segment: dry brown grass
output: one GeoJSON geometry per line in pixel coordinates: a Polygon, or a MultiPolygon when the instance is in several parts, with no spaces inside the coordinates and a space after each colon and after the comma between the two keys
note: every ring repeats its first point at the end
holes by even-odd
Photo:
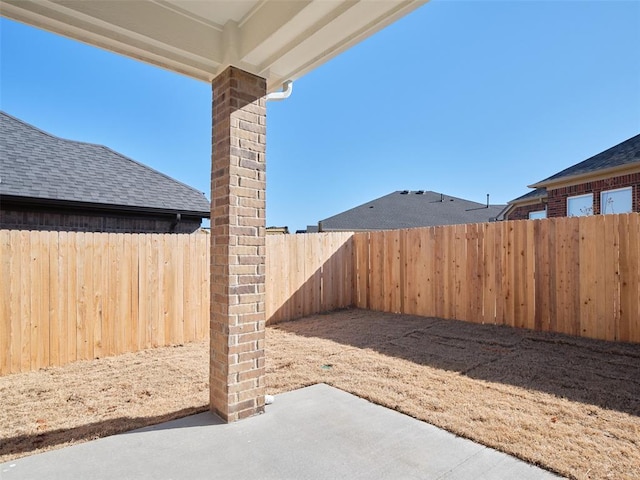
{"type": "MultiPolygon", "coordinates": [[[[306,318],[267,329],[267,392],[277,393],[323,382],[454,432],[572,478],[636,478],[640,467],[640,345],[616,344],[506,328],[355,310],[306,318]]],[[[181,347],[159,349],[35,372],[0,378],[0,393],[3,408],[0,412],[0,461],[169,419],[207,408],[207,345],[193,344],[181,347]]]]}

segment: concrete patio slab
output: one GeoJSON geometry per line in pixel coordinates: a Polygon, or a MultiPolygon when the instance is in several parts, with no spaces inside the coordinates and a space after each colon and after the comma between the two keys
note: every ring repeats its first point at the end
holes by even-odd
{"type": "Polygon", "coordinates": [[[20,459],[0,465],[0,480],[27,479],[169,479],[368,479],[538,479],[557,478],[553,474],[501,453],[324,384],[278,395],[265,414],[227,425],[208,412],[142,429],[20,459]]]}

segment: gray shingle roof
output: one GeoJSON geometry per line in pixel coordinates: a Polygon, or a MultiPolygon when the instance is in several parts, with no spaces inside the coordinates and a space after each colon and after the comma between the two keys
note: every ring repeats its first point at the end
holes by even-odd
{"type": "Polygon", "coordinates": [[[144,210],[193,214],[202,217],[209,217],[210,205],[203,193],[170,177],[120,154],[104,146],[62,139],[42,131],[4,112],[0,112],[0,194],[44,201],[61,201],[79,203],[89,203],[116,209],[144,210]]]}
{"type": "Polygon", "coordinates": [[[567,168],[531,186],[536,187],[544,186],[546,183],[567,177],[573,177],[611,168],[634,163],[640,163],[640,134],[639,134],[600,153],[581,162],[567,168]]]}
{"type": "Polygon", "coordinates": [[[406,193],[397,191],[321,221],[323,231],[338,230],[381,230],[443,225],[489,222],[495,219],[506,205],[490,205],[488,209],[486,205],[430,191],[419,193],[413,191],[406,193]]]}
{"type": "Polygon", "coordinates": [[[520,203],[520,202],[537,199],[539,198],[543,198],[547,197],[547,193],[546,188],[538,188],[531,191],[519,197],[508,202],[508,204],[520,203]]]}

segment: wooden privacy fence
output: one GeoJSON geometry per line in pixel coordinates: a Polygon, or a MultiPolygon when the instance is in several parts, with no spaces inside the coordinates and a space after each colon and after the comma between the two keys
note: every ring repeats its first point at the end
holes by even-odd
{"type": "Polygon", "coordinates": [[[640,342],[640,213],[462,225],[419,229],[357,233],[354,237],[354,305],[361,308],[483,323],[500,324],[608,340],[640,342]]]}
{"type": "Polygon", "coordinates": [[[352,296],[353,286],[353,245],[351,232],[337,232],[299,235],[274,235],[266,237],[266,311],[268,324],[351,306],[353,302],[352,296]]]}
{"type": "MultiPolygon", "coordinates": [[[[0,304],[0,375],[65,364],[75,361],[118,354],[153,347],[207,339],[209,335],[209,235],[121,234],[0,230],[1,263],[0,304]]],[[[351,233],[269,236],[267,240],[266,290],[266,318],[271,323],[351,305],[352,277],[351,233]]]]}
{"type": "MultiPolygon", "coordinates": [[[[393,231],[268,236],[266,240],[266,323],[271,323],[350,306],[375,310],[513,326],[609,340],[640,342],[640,214],[629,214],[476,224],[393,231]]],[[[206,339],[209,335],[209,235],[121,234],[16,231],[1,230],[0,235],[0,375],[154,347],[206,339]]]]}
{"type": "Polygon", "coordinates": [[[153,347],[209,338],[209,236],[204,234],[187,235],[80,233],[0,230],[1,261],[0,308],[0,374],[14,373],[153,347]]]}

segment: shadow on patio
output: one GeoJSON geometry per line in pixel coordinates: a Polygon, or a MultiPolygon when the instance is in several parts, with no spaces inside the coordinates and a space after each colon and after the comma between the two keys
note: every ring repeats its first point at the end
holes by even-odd
{"type": "MultiPolygon", "coordinates": [[[[170,413],[147,417],[126,417],[112,418],[96,422],[88,423],[70,428],[63,428],[52,430],[47,430],[37,434],[25,434],[3,438],[0,447],[0,456],[18,456],[43,449],[48,449],[71,442],[76,443],[122,433],[167,422],[196,414],[208,410],[208,406],[186,408],[170,413]]],[[[221,422],[217,417],[210,415],[211,419],[221,422]]]]}

